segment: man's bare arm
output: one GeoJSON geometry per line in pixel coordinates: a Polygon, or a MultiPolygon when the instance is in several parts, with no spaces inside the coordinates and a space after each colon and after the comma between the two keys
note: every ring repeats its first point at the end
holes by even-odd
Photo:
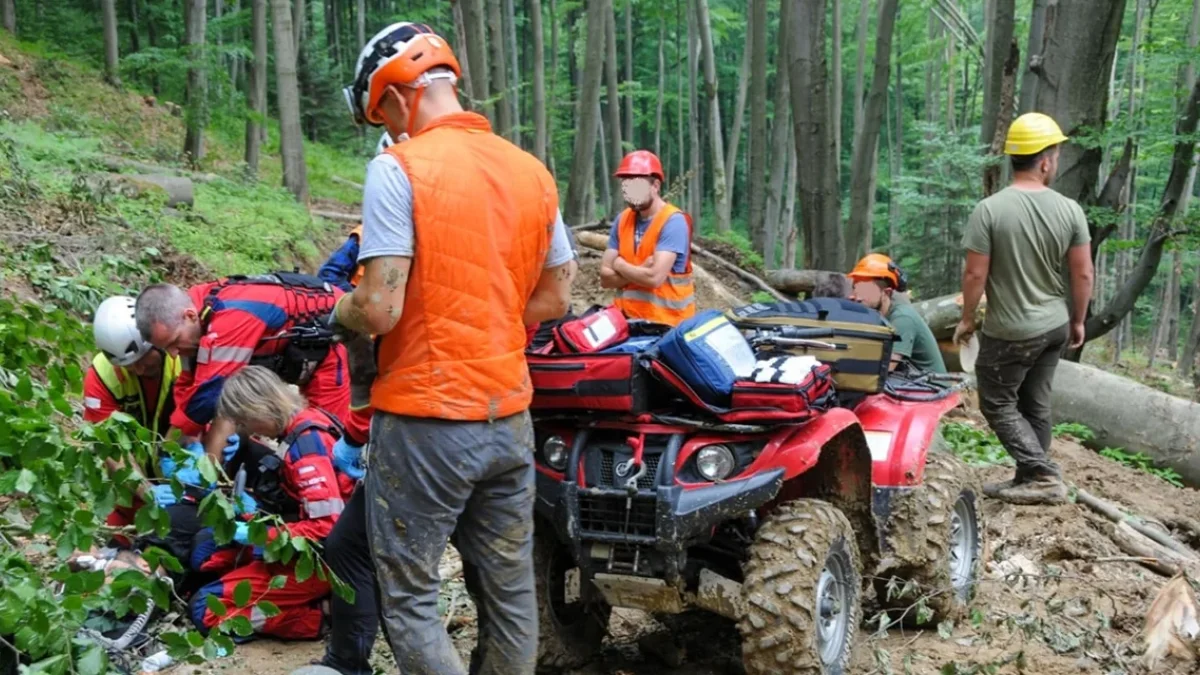
{"type": "Polygon", "coordinates": [[[339,301],[335,313],[336,322],[351,331],[371,335],[382,335],[391,331],[399,320],[403,310],[407,283],[413,258],[398,256],[382,256],[367,260],[364,265],[364,275],[357,288],[339,301]]]}
{"type": "Polygon", "coordinates": [[[609,248],[604,253],[601,262],[600,279],[602,288],[620,288],[631,282],[614,269],[614,264],[619,258],[619,252],[615,249],[609,248]]]}
{"type": "Polygon", "coordinates": [[[574,259],[562,265],[544,269],[527,304],[522,318],[524,325],[531,326],[547,320],[562,318],[569,308],[571,288],[577,267],[574,259]]]}
{"type": "Polygon", "coordinates": [[[636,266],[618,257],[614,264],[614,269],[631,283],[648,288],[657,288],[665,282],[676,259],[677,254],[669,251],[656,251],[654,255],[650,266],[636,266]]]}
{"type": "Polygon", "coordinates": [[[990,257],[977,252],[968,250],[962,285],[963,304],[962,309],[962,320],[974,323],[979,304],[983,295],[990,266],[990,257]]]}
{"type": "Polygon", "coordinates": [[[1068,251],[1067,259],[1070,272],[1072,305],[1071,310],[1071,321],[1075,324],[1085,323],[1088,308],[1093,290],[1094,274],[1094,268],[1091,256],[1091,247],[1089,243],[1071,247],[1068,251]]]}

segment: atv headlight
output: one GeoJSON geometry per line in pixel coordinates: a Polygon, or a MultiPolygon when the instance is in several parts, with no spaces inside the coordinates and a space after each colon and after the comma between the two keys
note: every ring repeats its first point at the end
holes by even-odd
{"type": "Polygon", "coordinates": [[[735,464],[732,452],[726,447],[722,445],[710,445],[699,450],[696,457],[696,467],[701,476],[708,480],[713,481],[724,479],[733,471],[735,464]]]}
{"type": "Polygon", "coordinates": [[[562,437],[555,435],[547,438],[542,447],[542,455],[548,465],[552,468],[559,471],[564,471],[568,456],[567,445],[562,437]]]}

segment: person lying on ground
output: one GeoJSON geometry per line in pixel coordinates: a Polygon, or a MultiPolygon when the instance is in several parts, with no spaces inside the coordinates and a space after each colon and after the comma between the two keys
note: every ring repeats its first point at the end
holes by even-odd
{"type": "Polygon", "coordinates": [[[265,277],[229,277],[183,289],[170,284],[154,284],[140,293],[136,308],[137,327],[143,338],[169,354],[186,357],[175,387],[175,409],[170,418],[171,426],[178,428],[189,441],[203,435],[203,447],[215,463],[222,464],[237,451],[233,424],[214,414],[224,381],[251,363],[268,366],[299,388],[308,400],[365,434],[366,420],[350,421],[350,387],[345,346],[327,339],[302,342],[289,335],[299,328],[312,328],[320,315],[329,313],[343,292],[309,275],[272,275],[265,277]]]}
{"type": "Polygon", "coordinates": [[[880,254],[870,254],[859,261],[849,276],[853,283],[852,299],[880,312],[888,321],[896,332],[897,339],[893,345],[892,354],[892,370],[902,360],[906,359],[923,371],[944,374],[947,370],[936,340],[927,324],[910,304],[897,302],[894,294],[907,292],[907,276],[888,256],[880,254]]]}
{"type": "MultiPolygon", "coordinates": [[[[259,475],[248,482],[259,510],[282,517],[284,524],[267,528],[266,541],[271,543],[284,529],[291,538],[302,537],[320,545],[330,533],[344,510],[355,481],[335,469],[333,451],[342,430],[336,419],[310,404],[266,367],[248,366],[228,377],[219,399],[217,414],[250,434],[276,439],[283,446],[273,469],[263,470],[264,457],[258,457],[259,475]]],[[[224,573],[219,579],[199,589],[190,602],[192,620],[204,633],[231,616],[248,616],[256,634],[292,639],[318,639],[324,631],[327,612],[323,607],[331,586],[316,573],[301,583],[296,577],[293,564],[265,561],[250,541],[250,524],[242,519],[235,526],[234,543],[252,550],[248,557],[242,549],[241,561],[250,561],[224,573]],[[253,598],[274,603],[281,610],[277,616],[266,617],[252,605],[238,609],[233,602],[234,589],[243,581],[250,582],[253,598]],[[207,603],[209,595],[220,599],[228,609],[225,617],[212,612],[207,603]],[[282,574],[288,578],[283,588],[270,588],[271,579],[282,574]]],[[[196,565],[212,572],[199,545],[193,554],[196,565]]]]}

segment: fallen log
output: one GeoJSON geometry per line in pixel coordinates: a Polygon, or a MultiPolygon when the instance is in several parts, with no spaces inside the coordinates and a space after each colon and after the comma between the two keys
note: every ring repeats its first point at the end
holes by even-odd
{"type": "MultiPolygon", "coordinates": [[[[956,326],[961,321],[962,305],[962,293],[951,294],[911,303],[916,312],[921,315],[933,333],[935,338],[939,340],[952,340],[956,326]]],[[[986,306],[986,298],[982,298],[977,311],[976,321],[981,324],[986,306]]]]}
{"type": "Polygon", "coordinates": [[[1183,556],[1200,561],[1200,555],[1166,533],[1147,526],[1139,516],[1123,512],[1118,505],[1095,496],[1081,488],[1077,490],[1076,500],[1095,512],[1108,518],[1114,522],[1127,524],[1139,533],[1183,556]]]}
{"type": "Polygon", "coordinates": [[[787,301],[791,299],[778,291],[761,278],[714,254],[692,243],[691,251],[725,268],[749,283],[781,301],[787,301]]]}
{"type": "Polygon", "coordinates": [[[88,182],[92,191],[98,195],[105,194],[118,194],[132,199],[149,194],[158,194],[165,197],[167,207],[182,205],[192,206],[194,202],[194,184],[189,178],[165,175],[103,173],[94,175],[88,182]]]}
{"type": "Polygon", "coordinates": [[[1148,538],[1131,527],[1127,522],[1114,523],[1108,533],[1110,538],[1123,552],[1140,559],[1139,563],[1151,570],[1168,577],[1181,573],[1194,577],[1200,570],[1200,559],[1186,557],[1148,538]]]}
{"type": "Polygon", "coordinates": [[[315,216],[322,217],[327,219],[348,222],[361,222],[361,214],[355,214],[334,212],[318,210],[312,210],[311,214],[315,216]]]}
{"type": "Polygon", "coordinates": [[[810,292],[829,276],[838,273],[828,271],[814,270],[775,269],[766,271],[766,280],[772,287],[781,292],[793,295],[810,292]]]}
{"type": "Polygon", "coordinates": [[[1172,468],[1181,475],[1183,482],[1193,486],[1200,486],[1200,404],[1170,395],[1120,376],[1086,365],[1063,361],[1057,367],[1053,384],[1052,402],[1054,422],[1077,422],[1088,426],[1096,434],[1093,443],[1098,447],[1121,447],[1131,452],[1142,452],[1160,465],[1172,468]]]}
{"type": "Polygon", "coordinates": [[[111,171],[118,173],[125,170],[131,170],[143,174],[162,176],[173,176],[187,178],[200,183],[207,183],[219,179],[218,175],[207,173],[201,173],[175,167],[169,167],[116,157],[104,157],[103,162],[104,166],[111,171]]]}

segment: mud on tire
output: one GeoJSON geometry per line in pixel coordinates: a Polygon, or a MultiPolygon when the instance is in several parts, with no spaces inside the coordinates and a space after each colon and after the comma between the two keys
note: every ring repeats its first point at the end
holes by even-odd
{"type": "Polygon", "coordinates": [[[928,454],[923,486],[904,494],[895,502],[887,525],[886,546],[888,550],[873,583],[881,611],[888,612],[890,621],[927,626],[955,617],[964,612],[973,598],[983,565],[984,531],[978,517],[977,503],[980,492],[970,468],[948,453],[932,451],[928,454]]]}
{"type": "Polygon", "coordinates": [[[801,499],[781,506],[764,518],[751,548],[744,581],[745,614],[739,624],[743,642],[743,659],[747,675],[841,675],[847,672],[861,617],[861,563],[852,527],[842,512],[823,500],[801,499]]]}
{"type": "Polygon", "coordinates": [[[549,525],[539,522],[535,527],[533,562],[539,625],[539,633],[537,665],[539,670],[546,669],[553,670],[576,667],[590,661],[598,651],[606,633],[611,607],[594,591],[586,604],[581,597],[567,603],[566,572],[576,566],[567,548],[559,542],[549,525]]]}

